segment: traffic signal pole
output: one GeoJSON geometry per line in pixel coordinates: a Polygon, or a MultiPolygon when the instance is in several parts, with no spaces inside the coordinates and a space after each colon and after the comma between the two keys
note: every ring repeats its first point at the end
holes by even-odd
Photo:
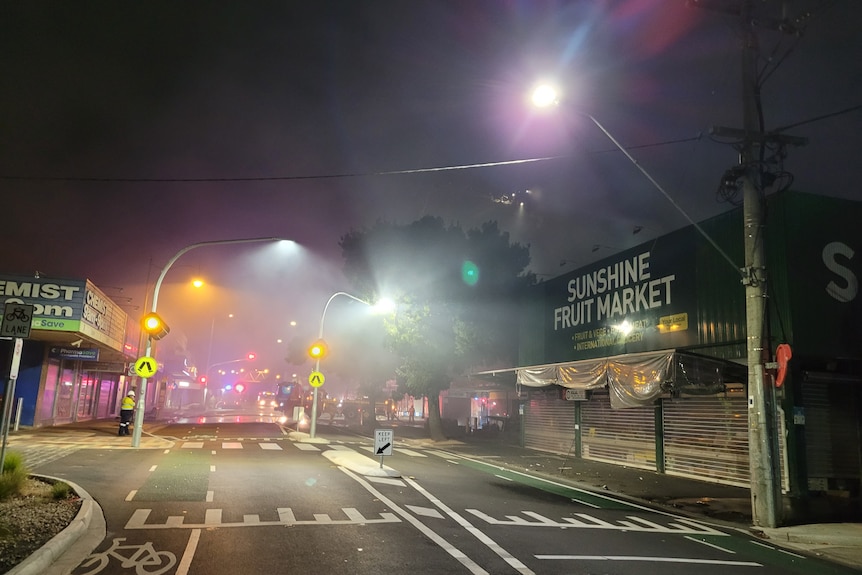
{"type": "MultiPolygon", "coordinates": [[[[323,340],[324,330],[324,324],[327,310],[332,301],[341,295],[363,304],[371,306],[371,303],[345,292],[336,292],[330,296],[325,305],[322,312],[319,324],[318,340],[309,351],[310,356],[315,359],[315,372],[320,372],[320,358],[327,353],[326,347],[323,340]],[[319,346],[317,351],[313,351],[315,346],[319,346]]],[[[312,410],[309,434],[312,439],[316,437],[316,431],[318,400],[318,387],[314,386],[313,391],[312,410]]]]}
{"type": "MultiPolygon", "coordinates": [[[[283,238],[269,237],[262,238],[247,238],[198,242],[187,246],[179,250],[163,267],[154,285],[150,314],[156,314],[160,289],[166,275],[173,264],[183,255],[189,251],[201,247],[219,245],[259,242],[281,241],[283,238]]],[[[141,376],[135,411],[132,441],[132,447],[138,448],[140,444],[146,403],[148,378],[141,376]]],[[[145,357],[151,357],[153,336],[148,334],[145,353],[145,357]]]]}

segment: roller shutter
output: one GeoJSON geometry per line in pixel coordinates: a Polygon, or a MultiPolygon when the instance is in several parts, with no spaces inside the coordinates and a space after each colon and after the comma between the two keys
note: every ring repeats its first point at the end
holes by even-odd
{"type": "Polygon", "coordinates": [[[748,441],[747,398],[741,393],[737,396],[712,396],[663,401],[664,452],[666,473],[744,487],[750,487],[748,441]]]}
{"type": "Polygon", "coordinates": [[[652,470],[656,470],[655,450],[655,407],[641,407],[621,409],[611,409],[608,392],[593,392],[589,401],[582,403],[581,417],[583,458],[652,470]]]}
{"type": "Polygon", "coordinates": [[[526,407],[524,421],[524,444],[526,448],[567,455],[574,449],[575,427],[574,402],[557,398],[541,397],[529,401],[526,407]]]}
{"type": "Polygon", "coordinates": [[[805,409],[805,433],[808,486],[810,491],[846,490],[852,493],[858,490],[862,466],[860,459],[860,432],[859,421],[860,405],[859,392],[854,384],[839,382],[805,382],[802,387],[802,396],[805,409]]]}
{"type": "MultiPolygon", "coordinates": [[[[706,396],[662,401],[663,414],[665,470],[667,474],[688,477],[743,487],[750,487],[750,471],[748,441],[748,412],[747,399],[742,392],[734,395],[706,396]]],[[[787,490],[788,481],[785,457],[784,420],[782,412],[777,420],[782,487],[787,490]]]]}

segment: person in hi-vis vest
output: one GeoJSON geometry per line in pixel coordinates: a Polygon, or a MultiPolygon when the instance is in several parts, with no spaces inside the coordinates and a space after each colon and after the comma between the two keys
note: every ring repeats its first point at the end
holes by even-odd
{"type": "Polygon", "coordinates": [[[121,404],[119,430],[117,435],[122,436],[130,435],[129,426],[133,418],[136,402],[134,390],[130,390],[122,400],[121,404]]]}

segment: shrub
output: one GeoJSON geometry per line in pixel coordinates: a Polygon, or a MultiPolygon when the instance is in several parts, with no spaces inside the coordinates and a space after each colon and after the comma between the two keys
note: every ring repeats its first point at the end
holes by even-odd
{"type": "Polygon", "coordinates": [[[5,456],[2,473],[12,472],[19,468],[25,468],[23,457],[19,452],[10,451],[5,454],[5,456]]]}
{"type": "Polygon", "coordinates": [[[22,467],[17,467],[10,471],[0,474],[0,500],[4,500],[14,495],[20,494],[28,478],[28,472],[22,467]]]}
{"type": "Polygon", "coordinates": [[[64,482],[57,482],[52,485],[52,495],[54,499],[65,499],[69,498],[72,493],[71,486],[64,482]]]}
{"type": "Polygon", "coordinates": [[[27,481],[29,475],[29,471],[24,464],[23,457],[20,453],[9,451],[5,455],[2,472],[0,475],[0,500],[6,499],[14,495],[20,494],[27,481]]]}

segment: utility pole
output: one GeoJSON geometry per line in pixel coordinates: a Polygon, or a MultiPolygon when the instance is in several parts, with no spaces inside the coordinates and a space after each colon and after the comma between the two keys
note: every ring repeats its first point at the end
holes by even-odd
{"type": "Polygon", "coordinates": [[[770,360],[771,353],[766,335],[766,317],[767,279],[764,251],[764,221],[762,207],[765,200],[761,178],[763,144],[768,143],[803,145],[805,139],[779,134],[763,133],[760,116],[760,88],[757,83],[758,38],[756,32],[756,27],[764,27],[784,32],[788,31],[785,20],[758,19],[752,14],[752,0],[741,0],[733,6],[713,0],[694,0],[691,4],[739,16],[743,37],[741,69],[742,73],[743,130],[718,127],[712,129],[712,134],[740,139],[738,175],[743,191],[744,261],[742,281],[745,289],[748,379],[748,440],[753,524],[758,526],[775,527],[780,523],[781,492],[775,396],[770,377],[764,377],[765,364],[770,360]]]}
{"type": "Polygon", "coordinates": [[[743,130],[745,134],[739,161],[742,172],[743,200],[744,255],[743,283],[745,288],[748,373],[748,412],[752,515],[754,524],[767,527],[776,527],[779,522],[780,487],[777,470],[778,455],[773,438],[775,433],[775,405],[769,380],[764,378],[764,366],[769,354],[768,343],[764,337],[767,276],[764,257],[764,224],[762,210],[763,197],[758,187],[760,169],[753,139],[749,135],[758,133],[756,70],[758,48],[756,35],[750,23],[750,1],[746,1],[743,13],[744,34],[742,53],[743,130]]]}

